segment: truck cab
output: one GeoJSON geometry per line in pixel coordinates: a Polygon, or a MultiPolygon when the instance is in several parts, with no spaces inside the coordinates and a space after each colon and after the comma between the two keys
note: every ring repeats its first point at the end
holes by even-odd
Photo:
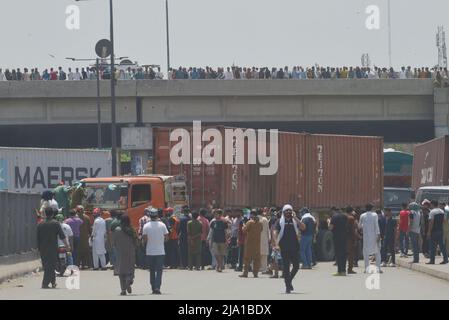
{"type": "Polygon", "coordinates": [[[420,187],[416,193],[416,199],[418,203],[422,203],[422,201],[426,199],[430,201],[435,200],[439,202],[443,202],[447,204],[449,203],[449,186],[430,186],[426,187],[420,187]]]}
{"type": "Polygon", "coordinates": [[[146,175],[144,176],[129,176],[102,178],[89,178],[81,180],[85,187],[85,197],[83,204],[87,212],[91,212],[95,208],[99,208],[106,211],[116,210],[126,214],[130,217],[131,223],[136,229],[139,227],[139,220],[144,214],[144,209],[150,206],[157,208],[173,207],[176,212],[181,210],[182,206],[188,205],[188,202],[185,181],[172,176],[154,175],[146,175]]]}

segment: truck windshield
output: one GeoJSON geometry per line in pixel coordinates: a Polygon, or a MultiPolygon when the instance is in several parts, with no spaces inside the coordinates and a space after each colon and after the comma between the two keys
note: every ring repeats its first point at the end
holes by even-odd
{"type": "Polygon", "coordinates": [[[400,207],[402,203],[409,203],[411,198],[411,192],[407,190],[384,190],[384,207],[400,207]]]}
{"type": "Polygon", "coordinates": [[[110,209],[108,210],[117,209],[126,209],[128,200],[128,187],[126,184],[108,183],[98,183],[86,183],[86,193],[85,208],[93,208],[110,209]]]}
{"type": "Polygon", "coordinates": [[[445,203],[449,203],[449,190],[418,190],[417,195],[417,200],[419,203],[423,203],[421,202],[426,199],[430,201],[435,200],[441,203],[441,202],[445,203]]]}

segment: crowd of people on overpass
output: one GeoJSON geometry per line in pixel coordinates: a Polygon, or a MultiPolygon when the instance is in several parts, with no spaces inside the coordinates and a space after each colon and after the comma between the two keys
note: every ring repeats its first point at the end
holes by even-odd
{"type": "MultiPolygon", "coordinates": [[[[281,208],[259,208],[221,209],[217,205],[195,211],[186,206],[176,215],[173,208],[146,208],[136,228],[132,225],[128,215],[119,211],[96,208],[90,213],[92,220],[80,204],[78,193],[73,194],[70,203],[63,197],[65,188],[61,185],[53,192],[48,191],[43,194],[40,213],[42,221],[38,224],[38,247],[41,254],[44,271],[43,288],[56,287],[55,273],[58,246],[66,247],[72,258],[71,263],[80,268],[92,268],[96,270],[112,268],[120,280],[121,295],[132,292],[135,268],[149,269],[152,294],[161,294],[163,269],[203,270],[208,269],[220,273],[227,269],[240,272],[240,278],[248,278],[251,272],[256,279],[261,273],[275,279],[283,278],[287,294],[294,290],[292,282],[299,270],[311,270],[316,264],[316,245],[319,228],[323,229],[323,222],[307,208],[296,210],[288,203],[281,208]],[[56,198],[62,204],[60,209],[56,198]]],[[[448,264],[448,257],[446,249],[449,245],[449,208],[446,203],[424,200],[421,205],[414,202],[403,204],[401,212],[395,217],[389,208],[375,210],[374,206],[369,204],[364,208],[331,208],[325,229],[332,231],[337,271],[334,276],[345,276],[357,273],[353,268],[358,267],[359,251],[363,252],[363,273],[382,273],[382,267],[395,267],[397,252],[403,258],[409,258],[409,240],[412,245],[413,263],[418,263],[421,252],[429,259],[427,264],[436,264],[437,249],[443,258],[440,264],[448,264]]]]}
{"type": "MultiPolygon", "coordinates": [[[[263,79],[289,79],[296,80],[319,79],[432,79],[437,84],[442,84],[449,76],[447,68],[439,67],[422,67],[418,68],[402,67],[398,70],[382,67],[322,67],[318,66],[306,67],[296,66],[292,68],[286,67],[277,68],[257,67],[241,67],[235,66],[223,68],[201,67],[180,67],[176,69],[170,68],[167,78],[159,67],[144,66],[146,67],[121,67],[116,69],[114,77],[118,80],[161,80],[165,79],[174,80],[200,80],[207,79],[230,80],[263,79]]],[[[0,81],[66,80],[71,81],[96,80],[97,74],[95,67],[77,68],[70,68],[66,71],[61,67],[46,69],[41,72],[37,68],[29,69],[0,69],[0,81]]],[[[102,67],[100,71],[100,79],[106,80],[110,78],[110,70],[102,67]]]]}

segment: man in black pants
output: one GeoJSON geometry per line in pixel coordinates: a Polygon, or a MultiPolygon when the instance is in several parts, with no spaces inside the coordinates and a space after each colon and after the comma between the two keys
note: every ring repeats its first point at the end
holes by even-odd
{"type": "Polygon", "coordinates": [[[386,208],[385,211],[386,220],[385,235],[385,240],[383,244],[384,246],[385,262],[387,262],[388,253],[389,255],[390,253],[391,261],[388,265],[390,267],[395,267],[395,243],[397,226],[397,222],[392,216],[392,212],[390,208],[386,208]]]}
{"type": "Polygon", "coordinates": [[[285,205],[282,210],[282,216],[280,220],[276,222],[274,236],[277,243],[273,245],[280,248],[283,264],[283,274],[286,287],[286,293],[288,294],[295,289],[292,287],[292,282],[299,269],[299,245],[298,236],[300,230],[305,230],[305,225],[299,221],[300,220],[293,216],[293,210],[291,205],[285,205]],[[293,265],[292,270],[290,270],[290,265],[293,265]]]}
{"type": "Polygon", "coordinates": [[[37,226],[37,245],[41,258],[44,271],[44,275],[42,283],[42,289],[48,289],[51,283],[52,288],[56,288],[55,270],[58,262],[58,238],[64,241],[66,247],[70,252],[70,247],[68,242],[59,222],[54,219],[54,215],[58,212],[49,206],[45,211],[46,220],[37,226]]]}
{"type": "Polygon", "coordinates": [[[346,249],[347,223],[347,216],[343,214],[339,211],[336,211],[330,220],[329,225],[329,230],[333,231],[333,236],[335,252],[336,260],[338,268],[338,272],[333,275],[336,276],[346,276],[346,249]]]}

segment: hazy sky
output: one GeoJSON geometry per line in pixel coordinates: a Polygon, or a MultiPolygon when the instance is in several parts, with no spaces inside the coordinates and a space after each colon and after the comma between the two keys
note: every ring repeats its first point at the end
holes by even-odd
{"type": "MultiPolygon", "coordinates": [[[[254,66],[314,65],[359,65],[362,53],[369,53],[375,65],[388,65],[387,0],[170,0],[170,12],[171,60],[173,66],[226,66],[231,65],[254,66]],[[381,22],[380,30],[368,30],[365,26],[366,15],[365,10],[368,5],[379,5],[381,22]]],[[[0,54],[0,67],[25,67],[76,66],[71,62],[65,61],[64,57],[94,58],[94,44],[101,38],[109,38],[109,0],[94,0],[82,2],[71,0],[1,0],[0,38],[2,43],[0,54]],[[76,3],[81,11],[80,30],[67,30],[66,25],[66,7],[76,3]]],[[[431,66],[437,63],[437,50],[434,38],[439,24],[444,25],[449,33],[449,0],[391,0],[393,65],[431,66]]],[[[114,0],[116,49],[117,55],[128,56],[141,64],[160,64],[166,67],[165,0],[114,0]]]]}

